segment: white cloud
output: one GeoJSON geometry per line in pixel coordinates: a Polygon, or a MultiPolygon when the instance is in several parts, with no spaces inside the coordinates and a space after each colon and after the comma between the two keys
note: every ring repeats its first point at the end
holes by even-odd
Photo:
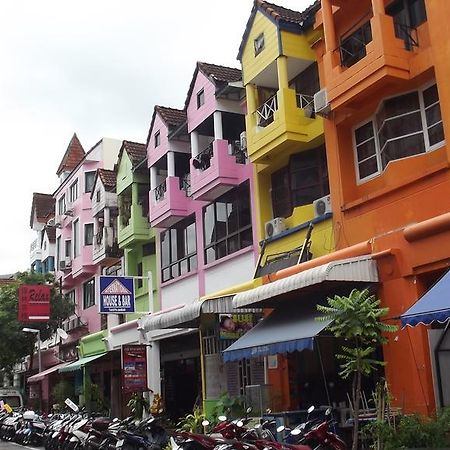
{"type": "MultiPolygon", "coordinates": [[[[104,0],[70,2],[62,0],[3,0],[0,6],[0,53],[2,57],[2,69],[0,73],[0,117],[2,172],[0,179],[0,199],[2,210],[0,225],[0,274],[28,268],[30,235],[29,220],[32,192],[53,192],[57,186],[55,171],[72,135],[75,130],[86,150],[103,136],[145,141],[154,104],[182,107],[195,65],[197,60],[238,67],[236,56],[253,2],[249,0],[206,1],[104,0]]],[[[301,11],[313,0],[280,0],[278,4],[301,11]]]]}

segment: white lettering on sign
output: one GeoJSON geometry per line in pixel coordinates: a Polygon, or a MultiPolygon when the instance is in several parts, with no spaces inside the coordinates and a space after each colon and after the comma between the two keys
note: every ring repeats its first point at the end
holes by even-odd
{"type": "Polygon", "coordinates": [[[103,303],[104,307],[111,308],[113,307],[126,308],[131,306],[131,296],[129,295],[103,295],[103,303]]]}

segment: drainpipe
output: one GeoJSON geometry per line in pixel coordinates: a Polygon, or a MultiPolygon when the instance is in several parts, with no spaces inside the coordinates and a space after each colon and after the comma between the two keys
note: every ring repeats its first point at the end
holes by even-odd
{"type": "Polygon", "coordinates": [[[444,232],[450,230],[450,213],[446,213],[412,225],[407,226],[403,231],[404,236],[407,241],[411,242],[432,236],[436,234],[444,232]]]}

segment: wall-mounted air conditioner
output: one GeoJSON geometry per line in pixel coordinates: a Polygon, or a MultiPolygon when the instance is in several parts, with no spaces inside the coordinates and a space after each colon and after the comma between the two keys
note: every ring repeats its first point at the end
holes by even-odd
{"type": "Polygon", "coordinates": [[[247,148],[247,140],[246,131],[242,131],[240,135],[240,149],[242,150],[246,150],[247,148]]]}
{"type": "Polygon", "coordinates": [[[285,218],[278,217],[266,222],[265,227],[265,234],[266,238],[270,238],[275,236],[286,230],[285,218]]]}
{"type": "Polygon", "coordinates": [[[314,201],[313,200],[314,215],[315,217],[319,217],[332,212],[331,205],[331,199],[330,195],[326,195],[326,196],[320,198],[314,201]]]}
{"type": "Polygon", "coordinates": [[[317,114],[326,115],[330,110],[330,106],[328,100],[327,89],[325,88],[326,89],[321,89],[321,90],[314,94],[314,112],[317,114]]]}
{"type": "Polygon", "coordinates": [[[60,271],[64,271],[66,267],[65,263],[66,265],[65,261],[59,261],[59,267],[58,267],[60,271]]]}

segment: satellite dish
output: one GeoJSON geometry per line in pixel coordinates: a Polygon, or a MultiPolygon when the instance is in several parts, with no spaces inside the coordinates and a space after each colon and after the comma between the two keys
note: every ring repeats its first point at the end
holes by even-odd
{"type": "Polygon", "coordinates": [[[57,328],[56,333],[62,340],[66,340],[68,337],[68,335],[66,331],[60,328],[57,328]]]}

